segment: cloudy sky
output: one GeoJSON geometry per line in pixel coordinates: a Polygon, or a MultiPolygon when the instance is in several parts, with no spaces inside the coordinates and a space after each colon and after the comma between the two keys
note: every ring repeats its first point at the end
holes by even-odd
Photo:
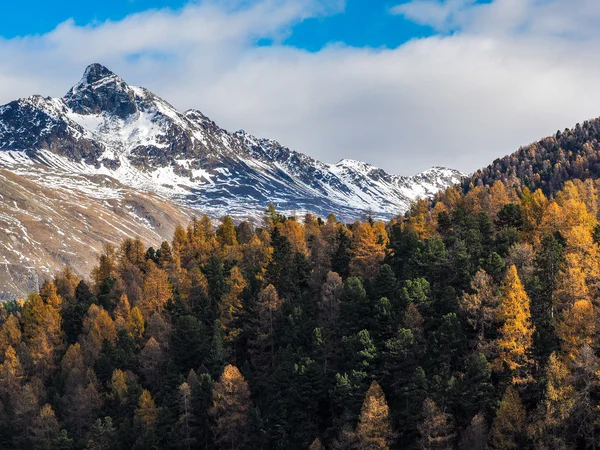
{"type": "Polygon", "coordinates": [[[198,108],[227,130],[244,129],[259,136],[274,138],[291,148],[332,163],[344,157],[365,160],[396,174],[411,174],[435,165],[445,165],[469,172],[534,140],[600,115],[600,2],[596,0],[284,0],[106,0],[102,2],[26,0],[2,6],[0,17],[0,103],[35,94],[62,96],[81,76],[88,63],[101,62],[133,84],[147,87],[181,109],[198,108]]]}

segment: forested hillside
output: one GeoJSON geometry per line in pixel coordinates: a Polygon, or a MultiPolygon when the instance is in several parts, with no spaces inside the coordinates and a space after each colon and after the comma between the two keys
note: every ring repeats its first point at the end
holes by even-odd
{"type": "Polygon", "coordinates": [[[496,160],[486,168],[476,171],[472,176],[465,179],[462,184],[466,190],[473,186],[490,185],[499,180],[511,185],[526,186],[532,191],[539,188],[547,195],[555,195],[563,186],[566,181],[577,179],[581,180],[600,178],[600,119],[596,119],[577,124],[575,128],[557,132],[554,136],[546,138],[530,145],[521,148],[513,154],[496,160]]]}
{"type": "Polygon", "coordinates": [[[508,187],[501,182],[471,188],[466,195],[453,188],[440,195],[433,208],[426,202],[416,203],[408,216],[387,223],[368,221],[344,225],[332,215],[326,219],[283,217],[270,207],[259,229],[224,217],[216,231],[206,216],[176,231],[171,242],[164,242],[159,249],[145,249],[141,241],[127,238],[118,249],[107,246],[89,280],[79,280],[68,268],[23,302],[5,303],[1,311],[0,346],[0,444],[4,448],[92,449],[212,448],[229,449],[517,449],[596,448],[600,425],[600,370],[598,320],[600,289],[599,205],[597,181],[561,182],[562,189],[550,198],[540,190],[508,187]]]}

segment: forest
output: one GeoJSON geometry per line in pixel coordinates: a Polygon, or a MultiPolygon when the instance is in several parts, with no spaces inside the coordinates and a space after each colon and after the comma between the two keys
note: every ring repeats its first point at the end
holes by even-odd
{"type": "Polygon", "coordinates": [[[26,299],[2,304],[0,311],[0,448],[56,449],[457,449],[596,449],[600,434],[600,367],[598,321],[600,290],[600,181],[564,181],[552,194],[505,180],[448,189],[432,201],[418,201],[406,215],[386,223],[369,218],[347,225],[334,217],[284,217],[271,205],[258,226],[223,217],[217,226],[207,217],[195,219],[155,250],[132,236],[117,247],[106,245],[89,279],[79,279],[68,266],[26,299]]]}

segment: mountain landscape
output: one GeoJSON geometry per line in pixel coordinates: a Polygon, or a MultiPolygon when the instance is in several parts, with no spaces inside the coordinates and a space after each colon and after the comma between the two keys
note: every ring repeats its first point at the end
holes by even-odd
{"type": "Polygon", "coordinates": [[[173,234],[176,223],[186,223],[191,215],[207,214],[215,220],[226,214],[237,220],[259,220],[266,206],[272,203],[285,214],[311,213],[323,217],[334,211],[340,219],[350,222],[368,214],[378,218],[390,218],[407,211],[411,202],[432,196],[440,190],[460,181],[462,174],[455,170],[436,167],[412,177],[395,176],[366,163],[350,160],[327,164],[288,149],[273,140],[257,138],[243,131],[228,133],[197,110],[180,112],[148,90],[130,85],[102,65],[92,64],[85,71],[83,78],[62,98],[28,97],[0,107],[0,167],[4,179],[0,186],[0,227],[4,232],[0,238],[0,296],[22,295],[36,285],[37,281],[65,264],[72,265],[80,276],[89,275],[94,252],[99,253],[107,240],[113,242],[125,230],[156,246],[173,234]],[[117,227],[112,237],[102,230],[117,227]],[[50,215],[34,213],[48,210],[50,215]]]}
{"type": "Polygon", "coordinates": [[[600,119],[577,121],[598,114],[598,1],[412,0],[385,2],[353,0],[174,0],[86,2],[3,2],[0,19],[0,450],[595,450],[600,448],[600,119]],[[237,123],[254,132],[226,130],[237,123]]]}

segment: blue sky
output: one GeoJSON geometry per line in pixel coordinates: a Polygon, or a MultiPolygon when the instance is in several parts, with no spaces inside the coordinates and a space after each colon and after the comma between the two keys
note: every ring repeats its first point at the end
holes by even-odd
{"type": "MultiPolygon", "coordinates": [[[[343,12],[304,20],[292,27],[291,35],[283,42],[288,45],[313,51],[318,51],[331,42],[342,42],[347,45],[359,47],[381,47],[394,48],[413,38],[429,36],[434,33],[431,27],[420,25],[399,15],[390,14],[390,9],[398,3],[387,0],[347,0],[343,12]]],[[[64,0],[56,2],[45,0],[21,0],[17,2],[6,2],[2,7],[0,18],[0,34],[5,38],[47,33],[61,23],[73,19],[78,26],[109,21],[118,21],[133,13],[154,9],[168,8],[177,10],[188,4],[187,0],[110,0],[96,1],[64,0]]],[[[259,45],[269,45],[270,41],[266,39],[259,45]]]]}
{"type": "Polygon", "coordinates": [[[58,0],[3,1],[0,7],[0,104],[35,94],[60,97],[79,80],[87,64],[99,61],[123,77],[127,82],[150,89],[180,109],[197,108],[227,130],[243,129],[258,136],[276,139],[285,145],[329,163],[346,157],[370,162],[392,173],[410,175],[437,164],[470,172],[524,145],[590,118],[600,116],[600,59],[600,0],[203,0],[195,3],[184,0],[58,0]]]}

